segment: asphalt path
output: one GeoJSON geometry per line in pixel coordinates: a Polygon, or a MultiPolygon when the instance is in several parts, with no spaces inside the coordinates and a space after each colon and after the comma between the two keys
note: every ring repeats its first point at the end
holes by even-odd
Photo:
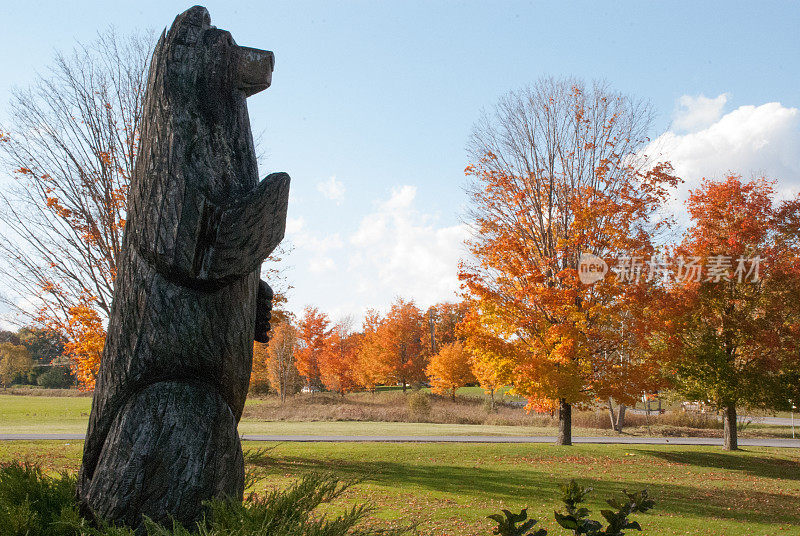
{"type": "MultiPolygon", "coordinates": [[[[440,436],[340,435],[321,436],[311,435],[246,435],[241,436],[246,441],[281,442],[376,442],[409,443],[525,443],[533,444],[552,443],[556,442],[556,436],[471,436],[467,435],[451,436],[444,435],[440,436]]],[[[699,445],[722,446],[722,438],[681,437],[677,438],[649,437],[573,437],[573,443],[647,445],[699,445]]],[[[51,433],[49,434],[0,434],[0,441],[24,440],[57,440],[61,441],[84,440],[84,434],[51,433]]],[[[739,445],[743,447],[771,447],[800,448],[800,439],[739,439],[739,445]]]]}

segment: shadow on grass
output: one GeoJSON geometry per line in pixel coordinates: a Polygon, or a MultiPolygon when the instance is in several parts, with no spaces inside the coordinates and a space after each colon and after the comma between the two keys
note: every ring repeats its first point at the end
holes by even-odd
{"type": "MultiPolygon", "coordinates": [[[[657,502],[655,514],[672,514],[691,517],[706,517],[768,524],[781,523],[800,524],[800,497],[759,491],[703,487],[700,481],[697,486],[660,483],[617,482],[595,478],[590,475],[566,475],[556,478],[526,466],[504,470],[464,466],[407,464],[389,461],[322,460],[307,457],[287,456],[266,460],[259,464],[267,473],[283,475],[299,475],[309,472],[331,472],[341,478],[359,479],[364,482],[406,491],[420,489],[436,493],[452,494],[476,500],[497,500],[529,505],[547,503],[558,504],[561,486],[574,477],[582,484],[594,488],[588,508],[598,512],[605,499],[618,496],[625,487],[632,492],[646,487],[657,502]]],[[[642,452],[658,456],[672,453],[642,452]]],[[[676,453],[691,456],[692,452],[676,453]]]]}
{"type": "Polygon", "coordinates": [[[737,453],[664,450],[636,449],[641,454],[658,458],[668,462],[702,467],[744,472],[754,476],[784,480],[800,480],[800,463],[792,460],[766,456],[749,455],[746,450],[737,453]]]}

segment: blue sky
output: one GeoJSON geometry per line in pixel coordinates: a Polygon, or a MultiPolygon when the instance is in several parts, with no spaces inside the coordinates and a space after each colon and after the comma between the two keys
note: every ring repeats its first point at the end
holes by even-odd
{"type": "MultiPolygon", "coordinates": [[[[282,170],[293,176],[287,240],[296,250],[287,260],[291,310],[313,303],[334,316],[361,315],[366,306],[386,309],[395,295],[415,298],[422,307],[453,296],[457,260],[465,232],[458,219],[465,201],[462,189],[468,133],[483,107],[490,107],[502,94],[546,76],[573,75],[587,80],[603,78],[619,91],[650,100],[657,114],[653,134],[690,184],[702,175],[717,175],[730,168],[773,175],[788,193],[800,185],[800,42],[800,4],[787,2],[338,2],[227,2],[206,2],[214,25],[231,31],[238,44],[273,50],[277,56],[272,88],[249,99],[251,122],[268,155],[261,173],[282,170]]],[[[97,31],[113,24],[120,32],[168,26],[190,4],[170,2],[61,2],[5,2],[0,9],[4,51],[0,59],[0,124],[4,120],[12,86],[25,86],[51,62],[53,53],[93,39],[97,31]]]]}

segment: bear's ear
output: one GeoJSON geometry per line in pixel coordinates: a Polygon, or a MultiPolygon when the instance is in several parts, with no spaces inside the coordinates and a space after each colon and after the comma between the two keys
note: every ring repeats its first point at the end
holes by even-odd
{"type": "Polygon", "coordinates": [[[194,6],[177,16],[172,25],[168,33],[168,40],[175,41],[184,44],[192,44],[197,43],[203,31],[210,28],[210,15],[207,9],[202,6],[194,6]]]}

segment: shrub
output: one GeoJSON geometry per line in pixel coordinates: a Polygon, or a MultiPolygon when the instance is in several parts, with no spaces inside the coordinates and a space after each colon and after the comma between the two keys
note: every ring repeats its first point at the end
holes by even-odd
{"type": "Polygon", "coordinates": [[[501,536],[547,536],[547,531],[544,529],[539,529],[535,532],[526,534],[538,521],[534,519],[527,519],[527,509],[523,509],[519,514],[514,514],[507,510],[503,509],[502,511],[505,517],[498,514],[491,515],[487,517],[497,522],[498,526],[494,529],[493,534],[501,536]],[[520,525],[516,524],[523,523],[520,525]]]}
{"type": "MultiPolygon", "coordinates": [[[[625,536],[623,530],[630,529],[641,530],[640,523],[627,519],[632,513],[645,512],[654,506],[654,501],[649,498],[646,489],[636,493],[623,492],[627,498],[626,503],[612,498],[606,501],[614,510],[601,509],[601,514],[608,524],[604,530],[601,522],[589,518],[590,511],[586,508],[578,506],[593,489],[579,486],[575,480],[571,480],[569,484],[562,487],[562,500],[566,507],[566,515],[555,511],[555,519],[560,526],[571,531],[577,536],[625,536]]],[[[527,518],[527,509],[523,509],[518,515],[506,510],[502,510],[505,517],[498,514],[487,516],[498,524],[492,533],[501,536],[547,536],[547,531],[541,528],[534,533],[524,534],[538,522],[527,518]]]]}
{"type": "MultiPolygon", "coordinates": [[[[373,509],[364,505],[353,506],[337,516],[318,514],[317,509],[339,498],[355,482],[341,482],[332,476],[315,474],[307,475],[285,490],[274,490],[261,497],[251,492],[244,502],[212,501],[203,520],[190,530],[175,523],[172,527],[164,527],[146,519],[143,531],[137,532],[127,527],[113,527],[102,523],[98,526],[93,526],[79,516],[75,500],[76,478],[65,474],[55,477],[46,476],[39,467],[28,463],[13,462],[0,467],[0,533],[4,536],[142,536],[260,536],[266,534],[273,536],[394,536],[408,531],[408,528],[390,529],[365,525],[364,520],[373,509]]],[[[261,451],[251,455],[263,457],[265,453],[261,451]]]]}
{"type": "Polygon", "coordinates": [[[592,488],[584,488],[571,479],[569,484],[562,487],[562,500],[565,504],[567,513],[563,514],[555,513],[556,520],[560,526],[573,532],[577,536],[583,535],[592,536],[624,536],[623,529],[632,529],[641,530],[639,523],[634,521],[629,521],[628,516],[638,512],[645,512],[654,506],[654,501],[649,498],[646,489],[636,493],[623,492],[629,499],[624,503],[614,499],[606,500],[607,504],[616,510],[601,510],[601,514],[608,524],[604,531],[600,522],[589,518],[590,511],[583,507],[577,507],[592,490],[592,488]]]}
{"type": "Polygon", "coordinates": [[[409,409],[413,416],[420,418],[425,418],[429,416],[431,409],[431,403],[429,397],[425,392],[419,390],[409,394],[407,400],[409,409]]]}
{"type": "Polygon", "coordinates": [[[58,477],[49,477],[37,466],[27,463],[14,462],[0,467],[0,526],[3,535],[16,536],[52,536],[80,534],[70,530],[62,524],[74,517],[75,508],[74,499],[76,481],[74,477],[63,474],[58,477]]]}

